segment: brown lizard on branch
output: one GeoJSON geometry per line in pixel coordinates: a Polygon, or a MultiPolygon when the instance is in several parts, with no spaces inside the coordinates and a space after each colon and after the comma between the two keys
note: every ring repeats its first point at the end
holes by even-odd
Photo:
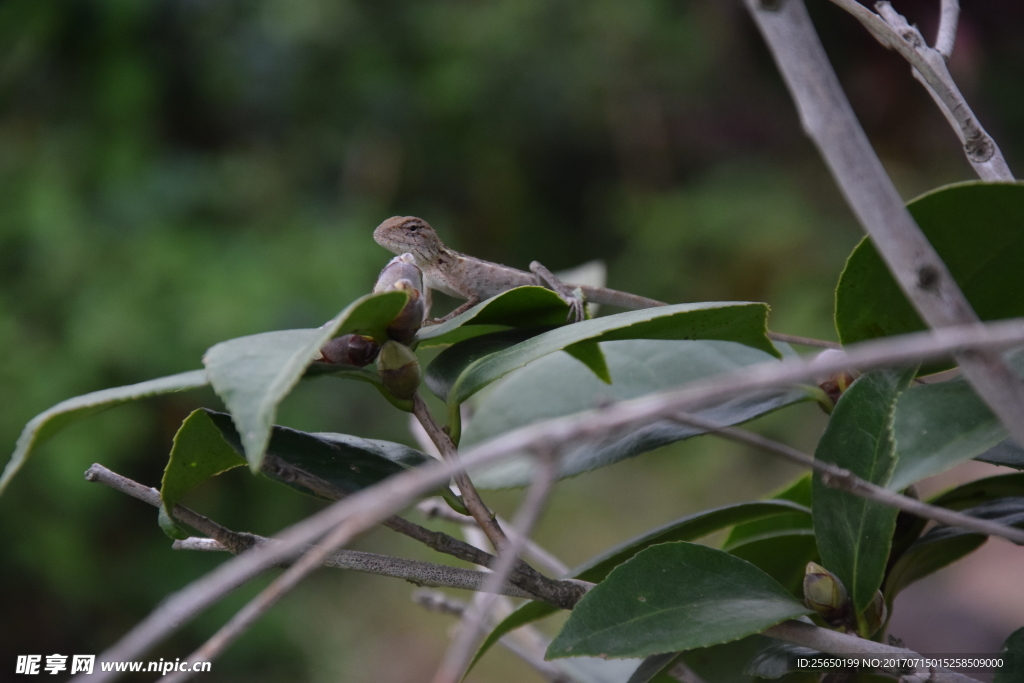
{"type": "MultiPolygon", "coordinates": [[[[410,253],[422,272],[426,287],[467,301],[443,319],[450,319],[482,301],[515,287],[531,285],[546,286],[560,295],[570,306],[570,317],[579,320],[583,319],[583,301],[631,309],[640,309],[664,306],[664,302],[607,288],[563,283],[538,262],[534,261],[527,272],[460,253],[447,247],[428,223],[421,218],[396,216],[383,221],[374,231],[374,238],[377,243],[395,254],[410,253]]],[[[841,348],[837,343],[773,333],[768,336],[775,340],[829,348],[841,348]]]]}

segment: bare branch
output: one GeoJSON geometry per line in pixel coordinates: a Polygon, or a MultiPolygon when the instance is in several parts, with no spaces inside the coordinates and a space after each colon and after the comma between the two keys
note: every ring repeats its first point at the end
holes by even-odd
{"type": "Polygon", "coordinates": [[[229,552],[228,548],[215,539],[200,537],[190,537],[186,539],[174,540],[172,544],[172,549],[176,550],[191,551],[214,552],[229,552]]]}
{"type": "Polygon", "coordinates": [[[954,49],[960,9],[958,0],[940,0],[940,20],[934,47],[947,62],[950,58],[954,49]]]}
{"type": "MultiPolygon", "coordinates": [[[[235,555],[255,547],[258,537],[251,534],[233,531],[190,509],[180,505],[175,505],[171,512],[173,517],[179,521],[210,536],[235,555]]],[[[162,505],[159,491],[122,476],[98,464],[94,464],[83,474],[87,481],[100,483],[158,508],[162,505]]]]}
{"type": "MultiPolygon", "coordinates": [[[[883,644],[794,620],[790,620],[764,630],[761,634],[830,654],[871,655],[920,659],[921,655],[913,651],[883,644]]],[[[929,683],[980,683],[976,680],[958,673],[942,670],[936,670],[932,678],[928,678],[929,683]]]]}
{"type": "MultiPolygon", "coordinates": [[[[996,143],[983,129],[953,80],[946,65],[946,58],[939,50],[929,47],[916,27],[912,27],[888,2],[877,2],[878,15],[855,0],[830,0],[859,20],[885,47],[894,49],[909,62],[916,78],[921,81],[948,119],[964,147],[965,155],[980,177],[985,180],[1013,180],[1012,175],[996,143]]],[[[943,18],[949,27],[949,15],[943,12],[943,18]]],[[[951,29],[955,39],[955,20],[951,29]]]]}
{"type": "MultiPolygon", "coordinates": [[[[523,551],[524,555],[535,561],[537,565],[560,577],[569,573],[570,568],[549,551],[531,539],[524,539],[523,551]]],[[[429,519],[438,518],[454,523],[466,525],[475,523],[473,519],[457,512],[439,498],[431,498],[423,501],[417,505],[417,509],[429,519]]],[[[497,520],[511,540],[515,540],[519,534],[498,516],[497,520]]]]}
{"type": "MultiPolygon", "coordinates": [[[[475,520],[487,536],[494,548],[499,551],[508,543],[508,539],[496,521],[494,515],[485,504],[466,472],[460,471],[454,477],[466,505],[475,520]]],[[[413,413],[445,461],[458,464],[458,455],[456,447],[449,436],[434,420],[418,392],[413,399],[413,413]]]]}
{"type": "MultiPolygon", "coordinates": [[[[526,426],[476,446],[462,454],[462,464],[432,463],[399,474],[336,503],[285,530],[279,537],[281,543],[259,547],[235,557],[161,602],[154,611],[99,657],[100,661],[135,660],[210,605],[270,567],[292,558],[298,551],[347,519],[353,536],[375,525],[451,478],[457,467],[483,466],[521,452],[604,437],[624,429],[633,429],[737,395],[807,381],[818,375],[850,368],[863,370],[937,359],[974,346],[997,350],[1024,342],[1024,320],[1019,319],[975,327],[948,328],[852,345],[843,353],[810,364],[800,359],[769,362],[691,383],[675,391],[622,403],[608,408],[526,426]]],[[[116,672],[96,671],[90,679],[77,678],[78,683],[93,683],[115,679],[116,672]]],[[[587,586],[576,582],[582,595],[587,586]]]]}
{"type": "Polygon", "coordinates": [[[780,333],[769,332],[767,336],[774,341],[778,341],[791,344],[830,349],[842,349],[842,344],[835,342],[804,337],[780,333]]]}
{"type": "MultiPolygon", "coordinates": [[[[498,559],[493,555],[442,532],[432,531],[396,515],[380,523],[386,527],[420,542],[437,551],[480,566],[492,567],[498,559]]],[[[272,454],[267,454],[262,469],[281,479],[299,484],[322,497],[331,500],[340,500],[348,495],[346,491],[272,454]]],[[[563,595],[564,591],[551,579],[542,575],[524,563],[514,568],[511,578],[512,583],[520,586],[535,599],[550,601],[552,595],[561,597],[555,603],[565,607],[567,597],[563,595]]]]}
{"type": "MultiPolygon", "coordinates": [[[[499,524],[496,517],[484,503],[466,471],[461,468],[455,471],[454,477],[467,508],[492,545],[500,554],[509,543],[509,539],[499,524]]],[[[563,607],[570,606],[581,596],[570,584],[553,580],[541,574],[525,562],[516,558],[513,571],[516,584],[535,593],[544,600],[563,607]]],[[[418,392],[413,399],[413,413],[446,462],[457,466],[460,460],[458,452],[450,437],[434,420],[418,392]]]]}
{"type": "MultiPolygon", "coordinates": [[[[557,476],[559,462],[552,450],[537,456],[537,465],[534,480],[518,512],[513,526],[517,529],[518,535],[499,551],[499,561],[486,585],[500,586],[505,582],[509,572],[518,561],[518,555],[543,511],[557,476]]],[[[435,683],[458,683],[470,661],[476,644],[489,615],[491,607],[494,603],[493,596],[479,596],[469,612],[464,617],[456,636],[433,679],[435,683]]]]}
{"type": "MultiPolygon", "coordinates": [[[[811,23],[802,0],[788,0],[767,10],[757,0],[744,0],[765,39],[796,104],[805,131],[817,145],[847,201],[907,297],[931,328],[977,324],[979,320],[948,270],[912,218],[857,121],[811,23]]],[[[1024,445],[1024,386],[998,354],[981,350],[957,356],[966,378],[1019,444],[1024,445]]],[[[832,0],[861,16],[866,12],[871,22],[891,31],[888,23],[853,0],[832,0]]]]}
{"type": "MultiPolygon", "coordinates": [[[[493,575],[486,572],[464,569],[433,563],[350,550],[336,550],[325,558],[322,566],[402,579],[421,587],[448,588],[475,591],[483,590],[484,580],[493,575]]],[[[172,548],[178,550],[211,551],[228,551],[227,547],[212,539],[192,537],[188,539],[174,541],[172,548]]],[[[509,583],[499,587],[500,595],[536,600],[536,596],[509,583]]],[[[276,542],[272,539],[257,537],[259,545],[276,542]]]]}
{"type": "Polygon", "coordinates": [[[675,416],[678,421],[704,429],[732,440],[749,444],[774,453],[802,466],[808,467],[819,473],[824,484],[829,487],[839,489],[860,497],[877,502],[926,519],[984,534],[1005,538],[1019,544],[1024,544],[1024,530],[975,517],[941,507],[930,505],[871,483],[838,466],[814,458],[787,445],[742,429],[723,426],[693,415],[680,413],[675,416]]]}
{"type": "MultiPolygon", "coordinates": [[[[455,588],[476,591],[482,590],[485,578],[490,578],[492,574],[421,561],[409,560],[360,551],[340,550],[325,558],[324,566],[404,579],[418,586],[455,588]]],[[[202,531],[209,531],[214,538],[191,538],[174,541],[172,547],[177,550],[226,551],[234,554],[277,541],[253,534],[232,531],[179,504],[173,510],[175,518],[202,531]],[[218,537],[229,542],[224,543],[218,537]]],[[[98,464],[93,464],[86,473],[86,480],[102,483],[156,507],[161,505],[159,492],[120,475],[98,464]]],[[[498,586],[501,594],[519,598],[538,599],[536,595],[512,585],[498,586]]],[[[495,561],[494,556],[478,551],[495,561]]]]}

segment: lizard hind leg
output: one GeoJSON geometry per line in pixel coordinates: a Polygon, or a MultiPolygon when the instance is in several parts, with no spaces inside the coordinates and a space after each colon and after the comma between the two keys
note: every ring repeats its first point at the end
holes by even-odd
{"type": "Polygon", "coordinates": [[[585,303],[581,289],[574,290],[558,278],[548,269],[536,260],[530,264],[530,269],[538,279],[540,285],[555,291],[569,306],[568,322],[580,322],[586,319],[585,303]]]}

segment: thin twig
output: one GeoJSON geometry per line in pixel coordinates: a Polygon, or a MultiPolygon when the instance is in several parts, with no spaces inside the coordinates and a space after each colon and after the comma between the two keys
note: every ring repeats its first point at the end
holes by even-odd
{"type": "Polygon", "coordinates": [[[774,341],[778,341],[786,343],[828,349],[843,349],[842,344],[836,342],[774,332],[770,332],[766,335],[774,341]]]}
{"type": "MultiPolygon", "coordinates": [[[[339,550],[325,558],[323,566],[404,579],[415,585],[463,589],[481,591],[485,580],[493,574],[433,563],[349,550],[339,550]]],[[[176,505],[172,511],[177,520],[210,534],[211,538],[191,538],[174,541],[172,547],[177,550],[226,551],[236,555],[250,549],[279,541],[254,534],[232,531],[182,505],[176,505]]],[[[93,464],[86,473],[86,480],[100,483],[136,498],[158,508],[161,503],[158,491],[120,475],[98,464],[93,464]]],[[[499,587],[501,594],[519,598],[538,599],[536,595],[512,584],[499,587]]],[[[491,555],[484,553],[487,557],[498,560],[491,555]]]]}
{"type": "MultiPolygon", "coordinates": [[[[794,620],[788,620],[765,630],[761,634],[830,654],[871,655],[900,658],[921,659],[922,655],[911,650],[891,646],[794,620]]],[[[936,669],[933,678],[928,679],[930,683],[980,683],[976,680],[958,673],[936,669]]]]}
{"type": "MultiPolygon", "coordinates": [[[[522,452],[605,437],[625,429],[634,429],[738,395],[808,381],[817,375],[852,368],[864,371],[880,367],[935,360],[968,348],[1002,349],[1024,342],[1024,321],[1019,319],[983,325],[941,329],[847,346],[844,354],[811,363],[795,358],[780,362],[773,361],[691,383],[671,392],[617,404],[612,407],[526,426],[475,446],[462,455],[462,464],[432,463],[396,475],[336,503],[290,527],[279,536],[281,543],[257,548],[228,561],[176,593],[166,597],[151,613],[98,658],[100,662],[135,660],[222,597],[270,567],[290,557],[347,519],[354,535],[368,529],[451,478],[457,467],[480,467],[522,452]]],[[[90,679],[76,678],[79,683],[94,683],[113,680],[118,672],[96,671],[90,679]]],[[[582,595],[587,586],[578,583],[582,595]]]]}
{"type": "MultiPolygon", "coordinates": [[[[983,180],[1013,180],[1012,175],[996,143],[981,126],[950,74],[946,65],[947,54],[929,47],[917,29],[911,25],[886,2],[876,2],[877,14],[855,0],[830,0],[859,20],[880,43],[895,50],[909,62],[915,75],[919,79],[947,117],[961,141],[968,160],[983,180]]],[[[952,36],[949,35],[950,15],[943,11],[943,17],[947,30],[945,34],[940,33],[940,37],[951,41],[955,38],[955,20],[952,24],[952,36]]],[[[948,46],[952,51],[952,42],[948,46]]]]}
{"type": "MultiPolygon", "coordinates": [[[[516,559],[513,570],[516,584],[541,596],[544,600],[563,607],[574,604],[581,594],[570,583],[549,579],[522,560],[516,559]]],[[[500,553],[509,543],[508,537],[497,522],[497,518],[484,503],[465,469],[456,469],[454,477],[466,506],[495,549],[500,553]]],[[[413,413],[446,462],[458,467],[460,460],[458,452],[449,436],[434,420],[418,392],[413,399],[413,413]]]]}
{"type": "MultiPolygon", "coordinates": [[[[221,544],[230,552],[236,555],[252,548],[258,544],[260,537],[248,533],[233,531],[194,511],[181,505],[175,505],[171,512],[175,519],[209,536],[221,544]]],[[[94,464],[84,473],[84,478],[88,481],[102,484],[158,508],[162,505],[159,491],[118,474],[99,464],[94,464]]]]}
{"type": "MultiPolygon", "coordinates": [[[[536,643],[517,637],[529,626],[512,631],[501,638],[498,642],[507,649],[517,655],[550,683],[575,683],[572,679],[559,669],[556,664],[544,661],[545,647],[538,648],[536,643]]],[[[431,612],[462,617],[469,607],[464,601],[454,599],[439,590],[416,590],[413,595],[413,601],[431,612]]],[[[497,622],[492,618],[487,628],[492,628],[497,622]]]]}
{"type": "MultiPolygon", "coordinates": [[[[532,539],[525,538],[523,548],[523,554],[534,561],[539,566],[560,577],[569,573],[570,568],[554,555],[532,539]]],[[[458,524],[466,525],[475,524],[473,519],[455,511],[440,498],[432,498],[421,501],[416,508],[429,519],[438,518],[458,524]]],[[[506,524],[499,515],[497,519],[510,539],[515,540],[519,534],[515,529],[506,524]]]]}
{"type": "Polygon", "coordinates": [[[950,58],[954,48],[959,18],[960,8],[958,0],[940,0],[940,18],[934,47],[947,62],[950,58]]]}
{"type": "MultiPolygon", "coordinates": [[[[787,0],[768,9],[755,0],[745,1],[772,54],[796,104],[805,131],[816,144],[850,206],[907,297],[931,328],[981,323],[948,270],[912,218],[857,121],[813,27],[802,0],[787,0]]],[[[968,381],[1019,444],[1024,445],[1024,386],[998,353],[978,350],[956,356],[968,381]]],[[[853,0],[833,0],[845,7],[852,2],[859,14],[870,14],[874,23],[888,24],[853,0]]]]}
{"type": "MultiPolygon", "coordinates": [[[[453,567],[427,562],[358,551],[341,549],[335,551],[325,558],[322,566],[400,579],[421,587],[446,588],[476,591],[483,591],[485,579],[491,577],[490,573],[453,567]]],[[[208,552],[219,551],[228,552],[228,548],[214,539],[191,537],[187,539],[174,541],[172,548],[176,550],[187,550],[208,552]]],[[[536,600],[536,596],[510,583],[499,587],[500,594],[512,597],[536,600]]],[[[259,545],[277,542],[272,539],[257,537],[259,545]]]]}
{"type": "Polygon", "coordinates": [[[172,549],[186,551],[217,552],[229,552],[228,547],[213,538],[197,537],[191,537],[184,539],[177,539],[172,542],[172,549]]]}
{"type": "Polygon", "coordinates": [[[746,443],[779,455],[795,463],[812,469],[820,474],[822,482],[826,485],[884,505],[950,526],[958,527],[983,534],[1005,538],[1019,544],[1024,544],[1024,531],[1016,528],[925,503],[869,482],[836,465],[816,459],[790,446],[746,430],[721,425],[690,414],[678,413],[674,418],[682,423],[692,425],[735,441],[746,443]]]}
{"type": "MultiPolygon", "coordinates": [[[[525,539],[529,537],[544,508],[557,477],[558,461],[554,451],[544,451],[537,459],[536,473],[524,501],[517,512],[513,526],[517,529],[518,535],[503,548],[499,549],[499,561],[486,585],[493,584],[497,586],[504,584],[511,568],[516,564],[525,539]]],[[[479,596],[470,610],[464,617],[456,636],[433,679],[434,683],[458,683],[470,661],[478,639],[487,620],[493,601],[492,596],[479,596]]]]}
{"type": "MultiPolygon", "coordinates": [[[[279,600],[314,570],[323,564],[330,554],[354,535],[353,524],[342,522],[330,533],[323,542],[315,546],[303,555],[282,574],[241,609],[205,643],[188,657],[189,662],[210,662],[246,631],[279,600]]],[[[178,671],[165,679],[166,683],[180,683],[192,677],[192,671],[178,671]]]]}
{"type": "MultiPolygon", "coordinates": [[[[432,531],[396,515],[380,523],[386,527],[420,542],[434,550],[480,566],[492,567],[498,561],[495,556],[472,545],[439,531],[432,531]]],[[[349,495],[345,490],[271,454],[266,455],[262,469],[283,480],[299,484],[322,497],[331,500],[339,500],[349,495]]],[[[560,588],[554,581],[525,565],[515,567],[510,580],[531,594],[535,599],[548,600],[555,596],[556,604],[564,607],[567,599],[564,589],[560,588]]]]}
{"type": "MultiPolygon", "coordinates": [[[[496,521],[494,515],[484,502],[466,472],[460,471],[454,477],[467,508],[477,523],[487,536],[494,548],[499,552],[510,541],[496,521]]],[[[459,456],[455,445],[449,436],[434,420],[421,396],[417,393],[413,399],[413,413],[435,445],[445,461],[457,464],[459,456]]]]}

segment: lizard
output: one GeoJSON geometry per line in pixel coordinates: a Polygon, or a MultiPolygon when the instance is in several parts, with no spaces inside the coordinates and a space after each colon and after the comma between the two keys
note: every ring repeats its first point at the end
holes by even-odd
{"type": "MultiPolygon", "coordinates": [[[[570,306],[570,317],[578,321],[583,319],[584,301],[630,309],[640,309],[666,306],[664,302],[633,294],[603,287],[563,283],[537,261],[532,262],[528,272],[461,253],[447,247],[427,221],[413,216],[396,216],[383,221],[374,231],[374,240],[381,246],[396,254],[411,254],[416,266],[422,271],[425,287],[464,300],[463,304],[443,318],[429,322],[435,324],[452,318],[484,300],[516,287],[530,285],[546,286],[560,295],[570,306]]],[[[769,337],[775,340],[828,348],[842,348],[837,343],[769,332],[769,337]]]]}
{"type": "Polygon", "coordinates": [[[397,254],[409,253],[422,272],[426,287],[466,301],[446,318],[453,317],[486,299],[516,287],[530,285],[546,286],[560,295],[571,308],[570,317],[581,320],[583,301],[635,309],[666,305],[660,301],[601,287],[563,283],[538,261],[532,262],[527,272],[460,253],[446,246],[431,226],[423,219],[411,216],[396,216],[382,222],[373,232],[376,243],[397,254]]]}

